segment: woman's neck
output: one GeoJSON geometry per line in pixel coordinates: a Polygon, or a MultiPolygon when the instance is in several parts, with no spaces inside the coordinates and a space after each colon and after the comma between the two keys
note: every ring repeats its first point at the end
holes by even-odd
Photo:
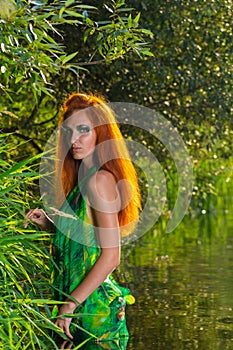
{"type": "Polygon", "coordinates": [[[93,157],[92,157],[88,159],[87,160],[87,156],[84,161],[84,158],[79,165],[78,172],[78,179],[81,180],[89,171],[91,169],[95,166],[93,159],[93,157]]]}

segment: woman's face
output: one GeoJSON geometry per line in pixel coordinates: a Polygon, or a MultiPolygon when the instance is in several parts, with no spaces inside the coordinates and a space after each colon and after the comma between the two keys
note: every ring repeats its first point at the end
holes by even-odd
{"type": "Polygon", "coordinates": [[[96,144],[96,133],[90,120],[84,110],[77,110],[67,119],[63,122],[62,127],[62,132],[64,132],[65,138],[67,142],[70,147],[70,151],[74,159],[81,160],[92,154],[94,152],[96,144]]]}

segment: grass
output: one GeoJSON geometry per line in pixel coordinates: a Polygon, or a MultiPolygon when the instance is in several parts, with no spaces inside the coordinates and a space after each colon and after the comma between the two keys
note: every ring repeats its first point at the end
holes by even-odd
{"type": "MultiPolygon", "coordinates": [[[[60,349],[55,340],[61,336],[65,340],[70,341],[54,323],[52,313],[54,306],[63,303],[52,299],[51,276],[50,266],[52,258],[50,254],[51,233],[45,232],[30,224],[26,229],[23,225],[26,214],[30,208],[41,207],[41,203],[38,194],[38,184],[39,176],[37,170],[39,166],[39,161],[42,155],[37,155],[19,162],[13,160],[17,146],[9,140],[9,134],[0,134],[0,260],[0,349],[8,350],[60,349]]],[[[84,344],[96,337],[88,332],[89,337],[80,344],[74,344],[73,350],[80,349],[84,344]]],[[[76,328],[81,328],[78,324],[74,324],[76,328]]],[[[79,316],[75,313],[74,318],[79,316]]]]}
{"type": "Polygon", "coordinates": [[[51,233],[40,231],[36,228],[30,227],[24,230],[23,223],[26,213],[30,207],[38,205],[34,189],[37,187],[38,174],[35,170],[38,166],[40,155],[17,163],[8,156],[14,154],[15,145],[6,142],[8,135],[1,134],[0,141],[0,264],[0,348],[9,349],[58,349],[52,335],[59,332],[58,327],[54,325],[51,313],[53,305],[58,303],[52,299],[50,283],[50,257],[49,250],[51,233]]]}

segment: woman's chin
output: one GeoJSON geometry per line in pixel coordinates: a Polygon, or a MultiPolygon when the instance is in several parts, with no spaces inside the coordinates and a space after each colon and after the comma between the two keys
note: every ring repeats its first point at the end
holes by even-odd
{"type": "Polygon", "coordinates": [[[70,152],[70,153],[73,158],[74,159],[79,160],[83,158],[83,154],[81,152],[71,151],[70,152]]]}
{"type": "Polygon", "coordinates": [[[72,155],[74,160],[81,160],[84,158],[82,156],[77,154],[74,154],[72,155]]]}

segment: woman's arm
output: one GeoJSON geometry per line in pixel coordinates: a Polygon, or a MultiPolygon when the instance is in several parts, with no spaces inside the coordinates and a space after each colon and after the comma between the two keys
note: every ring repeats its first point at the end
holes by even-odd
{"type": "MultiPolygon", "coordinates": [[[[67,298],[67,303],[62,306],[59,311],[59,315],[69,313],[73,313],[78,304],[83,302],[107,277],[116,267],[120,262],[120,232],[118,219],[119,203],[118,194],[116,190],[116,183],[114,177],[109,172],[101,170],[92,177],[89,182],[87,195],[91,210],[90,211],[92,224],[94,225],[97,239],[101,247],[101,253],[99,257],[88,274],[76,289],[71,294],[72,297],[77,300],[77,303],[67,298]]],[[[72,339],[69,329],[71,318],[58,318],[55,323],[72,339]]]]}

